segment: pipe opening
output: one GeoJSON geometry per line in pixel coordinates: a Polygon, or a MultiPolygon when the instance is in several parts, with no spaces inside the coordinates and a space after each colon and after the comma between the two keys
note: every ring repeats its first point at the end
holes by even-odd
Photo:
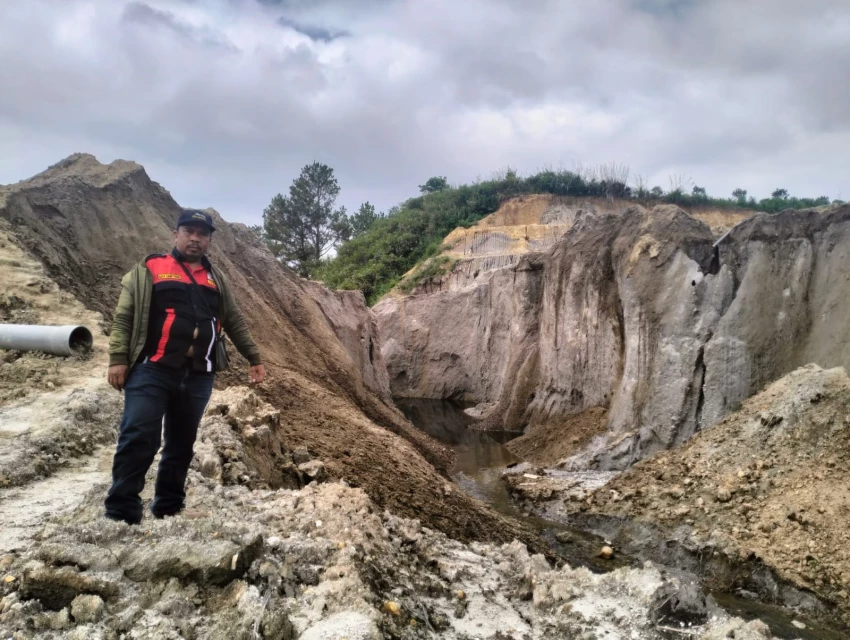
{"type": "Polygon", "coordinates": [[[73,353],[86,353],[92,350],[93,342],[93,338],[91,332],[86,328],[81,326],[75,328],[71,333],[69,337],[69,347],[73,353]]]}

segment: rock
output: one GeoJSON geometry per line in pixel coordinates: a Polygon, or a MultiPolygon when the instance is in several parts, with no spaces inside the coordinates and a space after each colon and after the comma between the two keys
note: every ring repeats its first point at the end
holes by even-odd
{"type": "Polygon", "coordinates": [[[731,499],[733,494],[731,489],[727,486],[723,485],[718,488],[716,494],[716,498],[718,502],[725,503],[729,502],[731,499]]]}
{"type": "Polygon", "coordinates": [[[663,586],[657,590],[653,597],[653,603],[650,609],[655,623],[673,626],[683,625],[687,626],[704,624],[708,620],[709,610],[708,602],[696,578],[677,572],[672,579],[665,582],[663,586]]]}
{"type": "Polygon", "coordinates": [[[792,620],[791,624],[796,628],[802,630],[806,629],[807,627],[805,623],[796,620],[792,620]]]}
{"type": "Polygon", "coordinates": [[[320,460],[311,460],[309,461],[298,465],[298,470],[302,472],[310,481],[321,482],[325,480],[326,476],[325,470],[325,466],[320,460]]]}
{"type": "Polygon", "coordinates": [[[400,615],[401,610],[399,606],[396,602],[392,601],[386,601],[383,605],[383,610],[387,613],[392,614],[390,615],[396,616],[400,615]]]}
{"type": "Polygon", "coordinates": [[[103,617],[105,605],[103,600],[98,595],[78,595],[71,603],[70,609],[71,615],[77,623],[97,622],[103,617]]]}
{"type": "Polygon", "coordinates": [[[68,629],[71,624],[70,614],[68,608],[66,607],[57,612],[53,613],[49,620],[49,627],[53,630],[63,630],[68,629]]]}
{"type": "MultiPolygon", "coordinates": [[[[131,579],[137,581],[176,578],[188,580],[201,584],[223,585],[242,575],[258,553],[255,542],[241,546],[229,540],[213,539],[201,543],[176,539],[167,539],[152,545],[137,546],[130,549],[122,563],[126,575],[131,579]]],[[[258,544],[262,548],[262,538],[258,544]]]]}
{"type": "Polygon", "coordinates": [[[212,479],[221,479],[223,469],[221,460],[219,456],[213,453],[209,453],[200,458],[199,463],[200,472],[206,477],[212,479]]]}
{"type": "Polygon", "coordinates": [[[26,598],[35,598],[41,601],[45,607],[58,611],[67,606],[80,594],[95,594],[107,599],[118,594],[118,588],[116,584],[106,580],[81,573],[73,567],[62,567],[57,569],[40,566],[24,570],[21,587],[21,594],[26,598]]]}
{"type": "Polygon", "coordinates": [[[292,456],[293,462],[297,465],[303,464],[308,462],[312,460],[312,456],[306,447],[298,447],[292,451],[292,456]]]}
{"type": "MultiPolygon", "coordinates": [[[[591,457],[603,468],[625,468],[639,458],[688,440],[693,434],[717,423],[763,384],[809,362],[848,367],[848,328],[842,324],[843,300],[850,299],[850,281],[835,275],[846,269],[847,255],[831,248],[846,246],[850,208],[844,205],[827,213],[789,211],[777,216],[754,215],[731,230],[720,243],[707,225],[677,207],[631,208],[572,216],[568,230],[560,227],[550,243],[516,246],[511,234],[523,237],[530,221],[539,232],[549,232],[541,214],[530,212],[521,227],[500,211],[473,227],[452,232],[445,255],[455,261],[449,273],[406,294],[386,296],[374,306],[394,395],[441,398],[466,396],[489,407],[483,418],[487,426],[509,428],[557,421],[593,406],[609,405],[610,450],[591,457]],[[682,371],[701,371],[693,382],[682,377],[682,371]],[[580,366],[564,353],[583,354],[580,366]],[[501,229],[489,226],[494,218],[500,219],[501,229]]],[[[767,411],[755,421],[776,430],[787,422],[784,411],[767,411]]],[[[512,200],[502,206],[523,206],[512,200]]]]}
{"type": "Polygon", "coordinates": [[[573,537],[571,533],[566,531],[559,531],[555,536],[556,540],[560,543],[565,544],[569,543],[573,541],[573,537]]]}
{"type": "Polygon", "coordinates": [[[614,553],[613,549],[609,546],[603,546],[599,552],[598,557],[605,559],[610,559],[613,557],[614,553]]]}

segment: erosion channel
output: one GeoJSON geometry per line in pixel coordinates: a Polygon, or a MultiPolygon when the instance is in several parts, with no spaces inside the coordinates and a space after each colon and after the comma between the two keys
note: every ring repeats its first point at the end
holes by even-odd
{"type": "MultiPolygon", "coordinates": [[[[693,563],[683,562],[681,548],[664,558],[657,547],[665,545],[655,537],[634,535],[628,545],[628,553],[619,550],[609,559],[600,558],[601,547],[614,543],[601,533],[611,525],[587,518],[542,517],[531,503],[514,498],[505,480],[520,477],[536,480],[543,474],[568,483],[575,491],[586,492],[601,488],[619,473],[602,471],[568,471],[538,468],[523,461],[504,445],[522,432],[480,430],[461,404],[449,401],[409,398],[396,400],[397,406],[418,429],[453,449],[457,457],[450,475],[467,494],[483,501],[503,515],[535,529],[550,546],[553,553],[571,566],[580,566],[601,573],[625,566],[639,566],[646,560],[657,562],[670,571],[685,576],[695,584],[702,584],[702,576],[683,570],[682,565],[692,568],[693,563]]],[[[727,591],[710,590],[715,604],[731,615],[748,620],[758,619],[766,623],[776,637],[784,639],[819,640],[846,640],[848,631],[839,621],[832,623],[792,614],[788,610],[756,599],[746,590],[738,590],[739,596],[727,591]]],[[[627,535],[628,526],[617,527],[618,543],[627,535]]],[[[670,638],[683,636],[672,631],[670,638]]]]}

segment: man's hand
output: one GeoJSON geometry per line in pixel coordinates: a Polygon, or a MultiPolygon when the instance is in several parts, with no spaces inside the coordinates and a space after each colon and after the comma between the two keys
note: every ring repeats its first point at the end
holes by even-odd
{"type": "Polygon", "coordinates": [[[108,368],[107,379],[109,384],[118,391],[121,392],[125,385],[128,368],[128,365],[113,365],[108,368]]]}
{"type": "Polygon", "coordinates": [[[250,379],[252,384],[259,384],[264,380],[265,376],[265,370],[263,364],[258,365],[250,367],[250,379]]]}

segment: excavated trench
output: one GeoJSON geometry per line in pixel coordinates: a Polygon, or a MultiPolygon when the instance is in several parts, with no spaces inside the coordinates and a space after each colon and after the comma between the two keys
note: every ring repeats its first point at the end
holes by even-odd
{"type": "MultiPolygon", "coordinates": [[[[416,427],[454,450],[457,459],[450,473],[455,482],[466,492],[489,505],[501,514],[534,529],[550,546],[554,554],[573,567],[582,566],[596,572],[607,572],[623,566],[640,566],[648,560],[664,566],[672,571],[689,575],[696,583],[705,584],[704,577],[710,572],[716,583],[719,577],[735,589],[711,589],[711,594],[718,606],[730,614],[747,620],[758,619],[766,623],[777,638],[807,640],[841,640],[848,637],[848,630],[839,622],[833,622],[826,608],[811,596],[781,583],[769,569],[727,559],[717,560],[708,568],[704,558],[669,539],[661,530],[636,522],[592,519],[564,521],[552,513],[527,503],[523,504],[514,499],[503,480],[506,471],[521,472],[533,470],[503,445],[521,432],[476,430],[476,421],[464,412],[464,406],[449,401],[418,399],[396,399],[397,406],[416,427]],[[790,605],[795,602],[803,608],[819,613],[817,620],[792,613],[787,609],[763,601],[768,588],[783,595],[780,600],[790,605]],[[601,546],[612,543],[618,551],[613,558],[606,560],[599,557],[601,546]]],[[[577,488],[593,489],[607,482],[611,474],[605,472],[569,473],[577,488]]]]}

